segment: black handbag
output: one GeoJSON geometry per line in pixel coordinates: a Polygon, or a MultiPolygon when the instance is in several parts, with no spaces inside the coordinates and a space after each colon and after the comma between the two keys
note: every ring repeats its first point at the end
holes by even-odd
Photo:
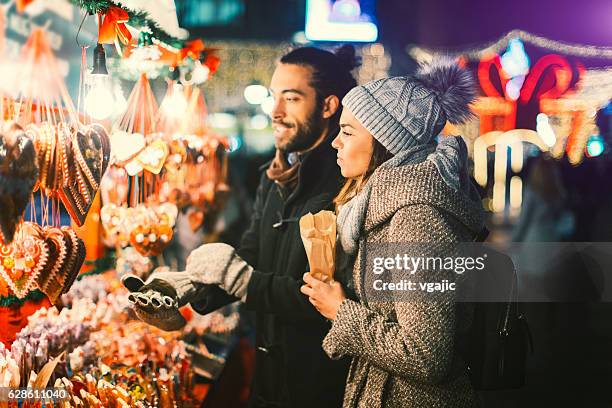
{"type": "MultiPolygon", "coordinates": [[[[470,379],[474,388],[478,390],[496,390],[520,388],[525,384],[526,361],[529,350],[533,351],[533,343],[525,316],[519,312],[518,297],[517,276],[513,261],[509,256],[487,247],[488,260],[494,262],[495,267],[490,269],[486,274],[481,274],[476,280],[476,290],[489,290],[494,287],[497,292],[495,300],[506,294],[507,301],[480,301],[474,303],[474,317],[464,349],[470,379]]],[[[480,237],[479,241],[485,240],[480,237]]]]}

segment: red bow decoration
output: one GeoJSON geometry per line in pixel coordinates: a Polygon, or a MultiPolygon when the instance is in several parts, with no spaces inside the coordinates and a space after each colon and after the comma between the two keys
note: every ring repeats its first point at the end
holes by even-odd
{"type": "Polygon", "coordinates": [[[17,0],[16,3],[16,8],[17,10],[20,14],[24,12],[26,7],[35,0],[17,0]]]}
{"type": "MultiPolygon", "coordinates": [[[[542,56],[528,74],[522,87],[518,101],[523,104],[527,104],[535,94],[537,98],[558,98],[569,90],[572,80],[575,79],[570,65],[565,58],[555,54],[542,56]]],[[[506,85],[509,79],[505,74],[502,67],[500,58],[497,54],[481,61],[478,68],[478,78],[482,89],[486,96],[497,97],[504,97],[508,99],[506,92],[506,85]],[[500,83],[503,92],[499,91],[496,85],[492,81],[491,67],[495,67],[500,83]]]]}
{"type": "Polygon", "coordinates": [[[181,49],[179,63],[183,61],[185,58],[189,57],[195,60],[199,60],[204,53],[203,65],[207,66],[210,71],[210,75],[214,74],[217,70],[220,63],[220,58],[214,53],[218,50],[215,48],[206,48],[203,41],[200,38],[187,43],[185,47],[181,49]]]}
{"type": "Polygon", "coordinates": [[[214,74],[217,70],[220,64],[220,58],[214,53],[218,50],[213,48],[209,48],[204,50],[206,54],[205,58],[204,59],[203,64],[208,67],[210,71],[210,75],[214,74]]]}
{"type": "Polygon", "coordinates": [[[128,12],[119,7],[111,6],[107,11],[102,21],[99,26],[99,31],[98,42],[102,44],[114,44],[117,37],[125,45],[129,44],[132,37],[130,32],[125,24],[129,21],[129,17],[128,12]]]}
{"type": "Polygon", "coordinates": [[[502,97],[505,92],[505,88],[508,81],[504,73],[499,55],[491,55],[490,57],[482,59],[478,67],[477,75],[481,87],[485,95],[491,97],[502,97]],[[494,84],[491,77],[491,67],[495,67],[501,84],[502,92],[500,93],[494,84]]]}
{"type": "Polygon", "coordinates": [[[551,99],[556,99],[568,91],[574,75],[571,66],[565,58],[555,54],[548,54],[539,59],[529,74],[521,91],[520,99],[521,103],[528,103],[531,99],[538,84],[542,84],[536,93],[536,97],[540,99],[548,98],[551,99]]]}
{"type": "Polygon", "coordinates": [[[188,42],[185,45],[180,52],[180,58],[181,62],[184,58],[190,57],[195,60],[199,59],[201,53],[206,49],[202,40],[198,38],[198,39],[188,42]]]}

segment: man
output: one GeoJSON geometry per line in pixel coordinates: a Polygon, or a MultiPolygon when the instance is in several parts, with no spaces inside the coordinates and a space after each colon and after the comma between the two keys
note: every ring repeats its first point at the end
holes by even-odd
{"type": "MultiPolygon", "coordinates": [[[[157,273],[150,277],[148,289],[162,283],[171,285],[181,305],[190,302],[199,313],[206,313],[237,299],[244,301],[247,308],[256,312],[257,350],[255,371],[250,400],[250,407],[341,407],[349,361],[332,361],[323,352],[321,344],[330,327],[300,291],[303,275],[309,268],[299,229],[299,218],[305,214],[333,209],[333,200],[343,183],[331,141],[337,133],[342,97],[357,84],[350,71],[358,65],[352,46],[344,46],[334,53],[311,47],[295,49],[281,58],[272,77],[270,89],[275,101],[272,117],[277,151],[274,159],[265,168],[257,192],[252,221],[237,251],[225,244],[202,245],[189,256],[185,272],[157,273]]],[[[155,325],[155,319],[141,312],[140,316],[155,325]]]]}

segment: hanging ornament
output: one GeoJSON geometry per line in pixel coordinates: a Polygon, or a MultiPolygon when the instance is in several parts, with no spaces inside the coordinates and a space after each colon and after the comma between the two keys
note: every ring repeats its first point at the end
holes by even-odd
{"type": "Polygon", "coordinates": [[[135,207],[125,207],[112,204],[105,205],[101,211],[101,220],[109,246],[124,247],[131,244],[142,256],[155,256],[160,254],[173,238],[173,230],[178,212],[177,207],[170,203],[157,204],[151,203],[146,205],[142,204],[135,207]]]}
{"type": "Polygon", "coordinates": [[[113,155],[115,164],[126,169],[129,176],[135,176],[146,170],[154,174],[159,174],[168,154],[168,149],[165,143],[157,140],[160,136],[156,134],[156,121],[158,113],[158,107],[146,75],[142,74],[135,86],[127,102],[126,112],[119,121],[112,135],[113,155]]]}
{"type": "Polygon", "coordinates": [[[46,266],[48,259],[48,248],[44,241],[40,239],[37,233],[38,225],[28,223],[23,225],[21,232],[10,245],[0,245],[0,277],[8,286],[11,292],[17,297],[21,299],[25,297],[31,290],[35,288],[37,278],[41,270],[46,266]]]}
{"type": "Polygon", "coordinates": [[[22,219],[26,207],[38,178],[38,168],[36,158],[36,151],[32,142],[20,126],[13,124],[5,124],[4,129],[0,129],[0,209],[0,243],[10,244],[17,228],[22,219]]]}

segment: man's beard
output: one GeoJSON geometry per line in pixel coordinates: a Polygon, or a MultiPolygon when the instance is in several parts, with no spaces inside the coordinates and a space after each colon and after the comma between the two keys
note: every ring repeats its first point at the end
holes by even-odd
{"type": "Polygon", "coordinates": [[[318,103],[314,110],[304,123],[299,123],[295,124],[296,132],[293,138],[284,146],[278,148],[282,150],[288,153],[305,151],[312,147],[321,137],[325,126],[322,116],[322,107],[318,103]]]}

